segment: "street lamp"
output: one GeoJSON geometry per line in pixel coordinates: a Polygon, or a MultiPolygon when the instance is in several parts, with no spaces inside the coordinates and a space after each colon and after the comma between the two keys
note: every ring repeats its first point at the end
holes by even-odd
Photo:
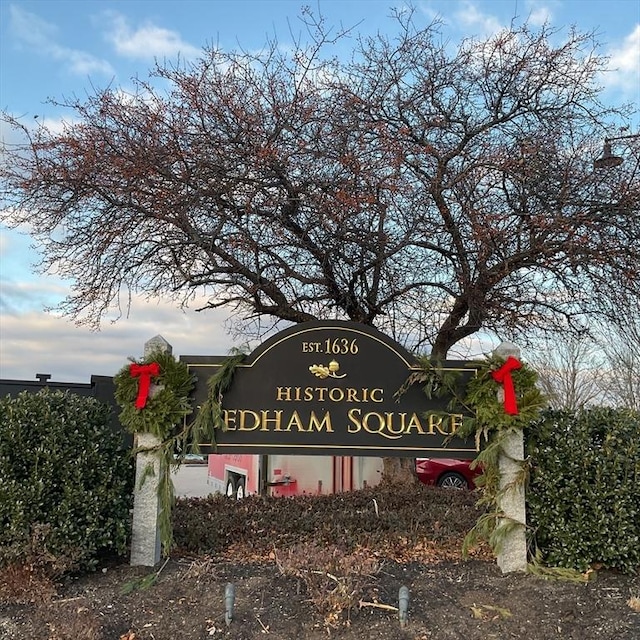
{"type": "Polygon", "coordinates": [[[636,138],[640,137],[640,134],[631,134],[615,137],[608,137],[604,139],[604,143],[602,155],[593,162],[594,169],[612,168],[620,166],[624,160],[621,156],[617,156],[612,153],[611,142],[619,140],[636,138]]]}

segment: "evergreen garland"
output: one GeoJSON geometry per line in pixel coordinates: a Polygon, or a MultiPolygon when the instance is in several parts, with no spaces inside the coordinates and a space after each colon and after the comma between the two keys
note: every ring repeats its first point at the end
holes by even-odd
{"type": "Polygon", "coordinates": [[[115,390],[115,399],[121,408],[120,423],[132,433],[150,433],[163,441],[175,434],[176,429],[193,410],[189,396],[194,386],[194,379],[186,364],[178,361],[169,353],[158,351],[151,354],[139,362],[131,361],[142,365],[157,362],[160,368],[160,374],[154,381],[155,387],[149,395],[144,409],[137,409],[135,405],[138,392],[139,379],[131,376],[130,365],[125,366],[114,378],[115,390]]]}
{"type": "MultiPolygon", "coordinates": [[[[423,391],[428,398],[447,396],[452,398],[449,409],[464,407],[471,415],[464,415],[462,426],[454,434],[463,438],[474,437],[479,453],[472,463],[472,469],[481,464],[482,472],[476,479],[476,485],[483,490],[478,505],[485,507],[486,511],[465,538],[463,549],[464,555],[480,540],[486,540],[496,555],[505,538],[514,528],[524,526],[520,523],[507,519],[499,507],[502,494],[513,487],[500,488],[499,459],[504,454],[503,445],[506,437],[515,431],[521,431],[539,415],[545,404],[544,399],[536,384],[538,376],[535,371],[525,364],[511,373],[517,401],[518,413],[513,416],[507,413],[499,394],[502,385],[495,381],[491,374],[505,364],[505,358],[490,356],[481,361],[468,361],[468,369],[475,369],[477,373],[466,385],[461,396],[460,389],[460,374],[439,368],[437,363],[426,358],[419,359],[421,370],[412,373],[398,393],[403,393],[412,384],[418,383],[423,385],[423,391]]],[[[520,486],[524,486],[528,477],[528,460],[521,461],[521,472],[514,481],[520,486]]]]}
{"type": "MultiPolygon", "coordinates": [[[[224,428],[221,403],[222,395],[230,386],[237,366],[244,360],[245,354],[239,351],[232,352],[231,356],[223,361],[217,372],[208,381],[208,398],[190,425],[184,418],[194,411],[189,396],[195,384],[195,378],[189,371],[187,365],[178,361],[169,353],[159,351],[151,354],[141,361],[130,360],[139,365],[158,363],[161,374],[152,381],[154,385],[143,409],[135,408],[140,380],[131,374],[130,365],[125,366],[114,378],[116,400],[121,408],[120,421],[131,433],[148,433],[158,437],[159,445],[143,451],[156,454],[159,463],[158,492],[159,505],[158,524],[164,554],[168,555],[173,543],[171,512],[176,499],[170,473],[180,465],[183,455],[188,451],[198,451],[199,444],[205,440],[215,445],[215,429],[224,428]]],[[[155,473],[153,465],[149,464],[142,474],[141,483],[155,473]]]]}
{"type": "MultiPolygon", "coordinates": [[[[500,501],[505,492],[514,489],[511,485],[500,489],[499,459],[505,454],[503,444],[506,438],[513,432],[520,432],[538,416],[545,405],[544,399],[536,384],[538,377],[536,372],[524,363],[511,373],[517,399],[518,413],[514,415],[506,414],[503,402],[499,397],[500,386],[491,375],[504,364],[505,359],[492,355],[483,361],[473,362],[478,374],[466,386],[465,404],[473,409],[474,417],[465,417],[463,424],[457,435],[464,437],[474,436],[480,452],[471,466],[481,465],[482,473],[477,479],[477,485],[482,488],[482,496],[477,504],[488,509],[466,536],[463,547],[464,554],[481,539],[486,540],[496,555],[499,551],[504,540],[515,528],[522,527],[522,523],[507,519],[500,508],[500,501]]],[[[514,480],[517,486],[524,486],[528,480],[529,461],[519,461],[521,471],[514,480]]]]}
{"type": "Polygon", "coordinates": [[[208,391],[207,400],[203,403],[194,421],[193,434],[194,443],[199,443],[205,440],[211,443],[215,448],[215,429],[225,429],[225,424],[222,418],[222,395],[230,388],[237,367],[245,358],[244,352],[237,350],[233,350],[230,356],[223,361],[214,375],[207,380],[208,391]]]}
{"type": "MultiPolygon", "coordinates": [[[[159,366],[159,374],[152,382],[152,388],[143,408],[135,408],[140,381],[131,375],[131,365],[124,366],[114,378],[116,401],[122,409],[119,417],[121,424],[131,432],[153,434],[159,441],[157,445],[143,451],[156,454],[159,465],[159,472],[157,493],[159,502],[158,524],[164,554],[168,555],[173,543],[171,513],[175,498],[173,483],[171,479],[171,471],[179,466],[187,449],[193,446],[193,427],[186,424],[185,417],[194,411],[189,396],[195,384],[195,378],[189,371],[187,365],[178,361],[168,352],[156,351],[140,362],[130,361],[143,366],[156,362],[159,366]]],[[[140,486],[154,471],[154,466],[151,462],[144,470],[140,482],[140,486]]],[[[133,453],[143,452],[140,448],[133,453]]]]}

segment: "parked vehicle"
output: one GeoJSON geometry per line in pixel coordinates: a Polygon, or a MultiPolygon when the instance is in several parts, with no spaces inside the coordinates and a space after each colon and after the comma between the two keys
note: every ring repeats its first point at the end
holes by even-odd
{"type": "Polygon", "coordinates": [[[191,453],[183,455],[183,464],[207,464],[207,457],[202,454],[198,454],[191,453]]]}
{"type": "Polygon", "coordinates": [[[415,463],[416,465],[416,472],[421,482],[428,485],[433,485],[446,488],[463,489],[471,489],[475,488],[475,478],[483,472],[479,467],[472,469],[470,467],[472,460],[463,460],[444,458],[437,459],[433,458],[418,458],[415,463]]]}

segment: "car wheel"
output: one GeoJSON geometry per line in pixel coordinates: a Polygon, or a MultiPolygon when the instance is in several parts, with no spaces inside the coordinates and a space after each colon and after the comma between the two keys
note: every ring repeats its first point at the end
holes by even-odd
{"type": "Polygon", "coordinates": [[[227,483],[226,490],[226,496],[230,498],[232,498],[236,497],[236,485],[233,478],[230,478],[227,483]]]}
{"type": "Polygon", "coordinates": [[[239,479],[237,483],[236,492],[236,499],[240,500],[244,498],[245,496],[245,484],[243,479],[239,479]]]}
{"type": "Polygon", "coordinates": [[[445,488],[462,489],[468,489],[468,484],[465,478],[461,475],[457,473],[449,472],[444,474],[439,478],[437,482],[437,486],[445,488]]]}

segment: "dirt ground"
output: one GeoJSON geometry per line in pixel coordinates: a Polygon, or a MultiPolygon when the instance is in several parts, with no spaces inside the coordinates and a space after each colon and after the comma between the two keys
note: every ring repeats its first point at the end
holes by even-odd
{"type": "MultiPolygon", "coordinates": [[[[63,578],[51,593],[35,582],[23,594],[9,593],[0,604],[0,640],[150,640],[213,639],[247,640],[270,638],[281,640],[340,638],[344,639],[417,640],[502,640],[517,638],[524,640],[638,640],[640,636],[640,577],[605,571],[594,572],[596,578],[584,583],[543,579],[529,574],[504,574],[482,549],[471,560],[462,560],[458,551],[461,540],[453,530],[443,539],[438,519],[427,533],[412,536],[405,533],[398,538],[383,531],[389,545],[377,541],[374,549],[357,543],[341,556],[347,559],[342,576],[327,569],[326,559],[335,559],[337,551],[316,531],[315,542],[308,538],[294,552],[278,551],[272,533],[266,532],[257,514],[266,511],[266,503],[248,501],[246,506],[201,501],[191,512],[200,520],[207,518],[203,509],[227,522],[231,519],[225,508],[243,516],[246,536],[213,556],[178,549],[166,563],[154,570],[128,566],[126,559],[105,563],[93,573],[63,578]],[[399,591],[404,585],[409,591],[408,620],[401,626],[398,613],[399,591]],[[231,583],[235,595],[231,621],[225,622],[225,592],[231,583]]],[[[469,499],[431,493],[442,504],[469,499]]],[[[326,506],[339,513],[338,503],[329,501],[326,506]]],[[[276,503],[291,510],[296,503],[276,503]]],[[[310,500],[299,508],[309,511],[310,500]]],[[[438,513],[438,504],[432,504],[431,511],[438,513]]]]}

